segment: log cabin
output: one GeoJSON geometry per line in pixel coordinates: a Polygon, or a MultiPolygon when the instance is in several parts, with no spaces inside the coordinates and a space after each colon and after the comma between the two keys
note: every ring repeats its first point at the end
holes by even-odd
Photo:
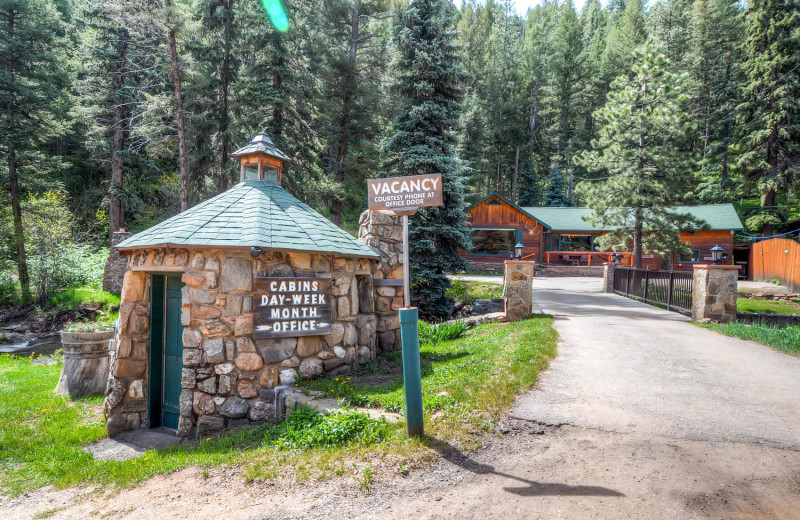
{"type": "MultiPolygon", "coordinates": [[[[470,261],[472,269],[502,270],[503,261],[509,259],[517,243],[523,244],[522,259],[535,261],[540,267],[582,267],[585,273],[601,268],[609,259],[611,251],[602,249],[596,243],[596,238],[608,232],[589,221],[592,212],[591,208],[573,207],[524,207],[516,205],[498,193],[493,193],[466,209],[468,224],[471,228],[472,250],[461,254],[470,261]]],[[[692,271],[694,264],[711,261],[711,248],[717,245],[723,248],[728,264],[732,264],[734,232],[744,229],[731,203],[693,206],[675,206],[676,212],[689,213],[706,224],[705,229],[694,232],[680,232],[681,240],[690,245],[693,253],[689,256],[674,254],[666,258],[647,251],[642,255],[642,266],[657,269],[672,267],[676,270],[692,271]]],[[[634,259],[630,251],[616,251],[622,255],[622,265],[632,265],[634,259]]]]}

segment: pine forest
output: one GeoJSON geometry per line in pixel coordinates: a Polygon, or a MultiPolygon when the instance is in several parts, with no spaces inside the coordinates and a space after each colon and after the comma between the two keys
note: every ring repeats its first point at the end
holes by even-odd
{"type": "Polygon", "coordinates": [[[263,130],[291,160],[282,184],[287,190],[351,233],[357,233],[359,214],[367,208],[366,179],[437,172],[445,178],[445,206],[423,210],[412,218],[411,234],[417,297],[426,300],[430,314],[445,315],[445,273],[466,268],[457,248],[470,248],[463,222],[466,208],[494,191],[523,206],[634,206],[644,197],[652,210],[675,204],[733,203],[749,236],[772,236],[800,229],[800,13],[795,0],[607,0],[587,0],[579,9],[570,1],[543,0],[523,14],[508,0],[285,0],[0,0],[0,198],[0,304],[41,303],[60,289],[92,282],[109,254],[110,234],[121,227],[140,232],[239,183],[239,163],[229,155],[263,130]]]}

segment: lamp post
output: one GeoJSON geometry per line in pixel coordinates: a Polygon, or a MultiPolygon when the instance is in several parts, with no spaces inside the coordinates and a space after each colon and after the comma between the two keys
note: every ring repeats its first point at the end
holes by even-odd
{"type": "Polygon", "coordinates": [[[720,265],[722,260],[722,255],[724,252],[723,248],[717,244],[710,250],[712,259],[714,265],[720,265]]]}
{"type": "Polygon", "coordinates": [[[520,242],[515,245],[515,250],[516,258],[517,260],[521,260],[523,252],[523,246],[522,242],[520,242]]]}

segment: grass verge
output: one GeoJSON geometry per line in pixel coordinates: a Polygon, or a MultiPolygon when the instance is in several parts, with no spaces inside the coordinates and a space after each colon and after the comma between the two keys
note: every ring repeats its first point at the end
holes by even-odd
{"type": "MultiPolygon", "coordinates": [[[[0,484],[4,493],[14,495],[49,484],[61,487],[79,484],[130,485],[154,476],[193,466],[203,468],[203,476],[213,466],[237,466],[247,480],[286,479],[292,482],[346,475],[361,487],[376,465],[401,472],[433,458],[435,443],[446,442],[467,450],[478,446],[482,435],[493,430],[494,422],[503,414],[517,394],[531,386],[554,354],[557,337],[549,317],[542,316],[510,324],[493,324],[473,329],[459,339],[421,346],[427,439],[406,439],[404,422],[392,424],[345,413],[343,418],[321,419],[308,412],[277,426],[244,427],[230,430],[215,438],[202,439],[163,449],[148,451],[138,458],[126,461],[96,461],[82,448],[106,435],[100,415],[101,397],[73,401],[53,396],[61,365],[43,366],[31,359],[0,355],[0,484]],[[333,436],[341,441],[334,446],[322,441],[333,436]]],[[[353,402],[402,411],[405,407],[401,380],[393,380],[400,355],[392,355],[387,363],[387,375],[373,365],[366,375],[309,382],[309,386],[325,390],[332,395],[347,395],[353,402]],[[369,381],[385,374],[386,382],[374,385],[369,381]]]]}
{"type": "Polygon", "coordinates": [[[793,327],[779,328],[760,325],[747,325],[734,322],[726,324],[702,324],[701,326],[705,327],[725,335],[754,341],[769,346],[786,353],[794,355],[800,355],[800,327],[793,327]]]}
{"type": "Polygon", "coordinates": [[[737,298],[737,308],[738,312],[749,313],[791,314],[800,314],[800,303],[791,302],[749,298],[737,298]]]}

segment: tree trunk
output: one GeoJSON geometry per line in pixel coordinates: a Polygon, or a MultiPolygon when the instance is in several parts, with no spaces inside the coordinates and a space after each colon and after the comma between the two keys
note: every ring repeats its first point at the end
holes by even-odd
{"type": "Polygon", "coordinates": [[[126,65],[127,33],[126,29],[121,29],[118,34],[117,51],[119,58],[116,70],[113,74],[113,101],[114,105],[111,171],[111,184],[113,188],[110,197],[109,220],[109,240],[111,240],[114,233],[124,226],[125,220],[123,205],[116,192],[124,186],[123,159],[122,154],[125,144],[125,103],[120,97],[124,84],[124,78],[126,65]]]}
{"type": "Polygon", "coordinates": [[[218,187],[218,193],[222,193],[228,189],[228,179],[226,169],[227,164],[231,151],[231,147],[228,133],[229,121],[229,88],[230,60],[232,40],[232,27],[233,19],[232,0],[226,0],[225,5],[223,58],[222,65],[221,76],[219,116],[220,120],[219,131],[221,139],[220,176],[218,187]]]}
{"type": "MultiPolygon", "coordinates": [[[[177,50],[176,35],[176,30],[171,26],[168,30],[168,42],[171,64],[171,73],[174,94],[176,127],[178,140],[179,170],[181,190],[180,191],[180,202],[181,212],[186,211],[189,207],[188,169],[186,147],[185,131],[183,117],[183,110],[182,91],[180,75],[180,64],[177,50]]],[[[165,0],[165,7],[171,8],[171,0],[165,0]]]]}
{"type": "MultiPolygon", "coordinates": [[[[23,300],[28,301],[31,296],[29,275],[28,271],[23,228],[20,195],[17,170],[15,145],[13,139],[15,124],[13,95],[7,101],[7,124],[10,131],[7,146],[8,170],[14,229],[17,257],[18,275],[23,300]]],[[[13,85],[15,81],[14,69],[15,63],[14,59],[10,57],[6,61],[7,72],[9,77],[9,83],[13,85]]],[[[9,39],[13,38],[15,22],[13,14],[8,21],[8,35],[9,39]]]]}
{"type": "Polygon", "coordinates": [[[512,202],[517,205],[518,202],[518,176],[519,156],[520,150],[517,145],[516,150],[515,164],[513,180],[512,187],[512,202]]]}
{"type": "MultiPolygon", "coordinates": [[[[767,152],[767,156],[766,161],[769,169],[776,170],[773,175],[778,177],[778,148],[779,138],[777,130],[774,126],[766,144],[767,152]]],[[[776,206],[776,192],[774,182],[766,182],[764,191],[761,196],[761,208],[770,208],[776,206]]],[[[770,236],[774,234],[774,225],[770,222],[766,222],[762,232],[762,236],[770,236]]]]}
{"type": "MultiPolygon", "coordinates": [[[[338,183],[343,183],[345,179],[344,167],[349,148],[350,132],[347,126],[348,116],[351,106],[355,99],[355,93],[344,91],[342,98],[342,111],[344,115],[339,132],[339,140],[334,168],[334,180],[338,183]]],[[[357,72],[357,60],[359,44],[359,21],[361,0],[354,0],[351,21],[351,35],[348,53],[351,67],[350,72],[355,76],[357,72]]],[[[338,198],[331,201],[331,222],[337,225],[341,225],[343,210],[343,201],[338,198]]],[[[354,77],[352,82],[348,83],[355,87],[358,79],[354,77]]]]}
{"type": "MultiPolygon", "coordinates": [[[[28,271],[23,228],[19,187],[16,165],[16,158],[15,149],[13,144],[9,144],[8,149],[8,167],[12,208],[17,256],[18,274],[23,300],[29,300],[31,296],[30,291],[30,284],[28,271]]],[[[13,128],[13,115],[10,115],[9,119],[13,128]]]]}

